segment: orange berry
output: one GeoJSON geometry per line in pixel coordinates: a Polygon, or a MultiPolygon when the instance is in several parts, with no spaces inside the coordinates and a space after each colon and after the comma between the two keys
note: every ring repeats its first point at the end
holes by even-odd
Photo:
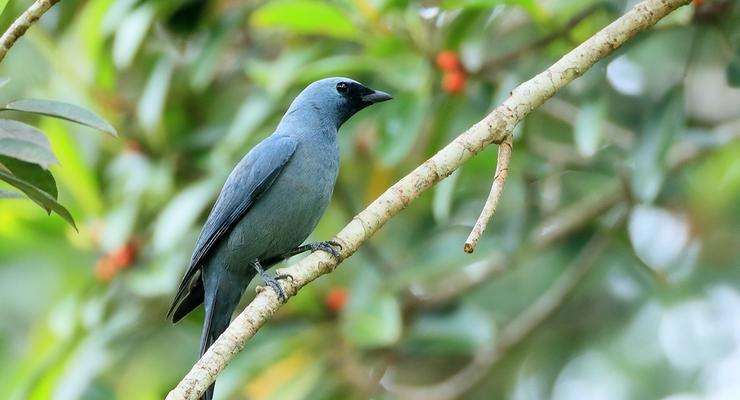
{"type": "Polygon", "coordinates": [[[342,310],[346,304],[348,300],[348,293],[346,287],[336,287],[329,290],[325,298],[325,302],[327,307],[331,311],[336,313],[342,310]]]}
{"type": "Polygon", "coordinates": [[[117,273],[119,269],[110,257],[104,256],[99,259],[96,264],[94,272],[97,279],[103,282],[110,282],[117,273]]]}
{"type": "Polygon", "coordinates": [[[443,71],[449,72],[450,71],[458,71],[462,69],[460,61],[458,56],[456,52],[449,50],[438,53],[436,59],[436,63],[439,68],[443,71]]]}
{"type": "Polygon", "coordinates": [[[695,8],[699,8],[700,7],[704,4],[704,0],[693,0],[693,5],[695,8]]]}
{"type": "Polygon", "coordinates": [[[443,89],[449,93],[454,94],[460,93],[464,90],[466,83],[467,77],[465,73],[461,71],[452,71],[444,74],[442,81],[442,85],[443,89]]]}
{"type": "Polygon", "coordinates": [[[138,250],[137,246],[133,243],[129,242],[115,250],[109,255],[110,260],[114,263],[116,267],[121,268],[125,268],[131,265],[134,261],[136,257],[138,250]]]}

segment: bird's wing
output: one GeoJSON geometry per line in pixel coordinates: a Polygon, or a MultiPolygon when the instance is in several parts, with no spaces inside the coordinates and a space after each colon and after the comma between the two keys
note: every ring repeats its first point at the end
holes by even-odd
{"type": "MultiPolygon", "coordinates": [[[[241,220],[251,207],[270,187],[278,177],[293,154],[297,146],[297,142],[292,137],[272,135],[259,144],[242,159],[229,176],[209,216],[199,237],[188,269],[183,278],[167,316],[174,316],[175,321],[184,315],[182,312],[175,312],[187,299],[192,290],[200,290],[200,271],[203,262],[220,240],[228,234],[235,225],[241,220]]],[[[201,300],[187,308],[186,313],[199,304],[201,300]]]]}

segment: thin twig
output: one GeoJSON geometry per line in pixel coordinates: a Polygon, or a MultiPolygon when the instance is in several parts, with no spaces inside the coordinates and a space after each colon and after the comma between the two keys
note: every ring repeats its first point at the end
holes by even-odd
{"type": "Polygon", "coordinates": [[[499,146],[496,168],[491,190],[482,211],[464,245],[464,251],[468,253],[473,253],[478,242],[488,223],[495,213],[498,203],[503,192],[503,188],[507,179],[512,149],[512,136],[509,134],[499,146]]]}
{"type": "Polygon", "coordinates": [[[476,71],[472,72],[475,75],[488,74],[498,70],[530,53],[532,53],[546,46],[557,39],[565,35],[584,20],[599,10],[605,4],[599,3],[588,7],[575,15],[560,28],[524,47],[510,52],[486,62],[476,71]]]}
{"type": "Polygon", "coordinates": [[[712,150],[740,140],[740,119],[726,122],[713,128],[710,135],[699,135],[700,141],[694,140],[690,137],[672,146],[669,150],[667,158],[667,162],[669,169],[673,170],[681,167],[686,164],[706,155],[712,150]]]}
{"type": "Polygon", "coordinates": [[[408,309],[433,307],[448,302],[463,293],[468,292],[497,276],[507,271],[512,262],[511,258],[500,252],[495,252],[484,259],[464,266],[452,274],[447,274],[443,277],[433,282],[421,284],[417,283],[409,286],[405,297],[404,308],[408,309]]]}
{"type": "Polygon", "coordinates": [[[527,148],[532,154],[540,156],[550,164],[557,169],[566,169],[570,167],[583,167],[593,165],[593,157],[586,157],[580,154],[571,143],[552,140],[539,135],[528,135],[526,139],[527,148]]]}
{"type": "Polygon", "coordinates": [[[471,361],[459,371],[440,382],[423,386],[402,385],[394,381],[394,367],[389,367],[380,384],[387,390],[405,400],[447,400],[460,398],[485,378],[493,367],[502,359],[509,349],[520,343],[560,308],[599,259],[608,246],[609,238],[606,234],[597,233],[583,248],[569,268],[554,282],[552,286],[499,332],[495,342],[484,346],[476,350],[471,361]]]}
{"type": "Polygon", "coordinates": [[[0,62],[3,60],[9,50],[15,43],[29,28],[35,22],[49,9],[60,0],[36,0],[31,6],[18,17],[0,37],[0,62]]]}
{"type": "MultiPolygon", "coordinates": [[[[597,62],[609,55],[630,39],[653,25],[676,9],[687,4],[691,0],[645,0],[570,52],[549,68],[513,90],[511,96],[485,118],[474,125],[386,191],[350,222],[334,239],[342,244],[341,258],[345,259],[350,256],[381,227],[419,196],[492,143],[501,143],[521,120],[564,86],[584,73],[597,62]]],[[[282,304],[275,292],[271,290],[262,290],[254,299],[235,319],[182,380],[167,396],[167,400],[184,399],[196,400],[215,379],[217,375],[245,346],[248,340],[275,314],[282,304]]],[[[316,252],[280,272],[291,275],[294,279],[281,282],[287,296],[293,296],[299,289],[320,276],[332,272],[341,261],[323,252],[316,252]]]]}
{"type": "Polygon", "coordinates": [[[388,360],[382,360],[369,367],[361,360],[354,349],[347,343],[340,339],[333,354],[340,375],[345,381],[361,391],[363,398],[374,398],[384,391],[380,384],[380,380],[386,369],[389,362],[388,360]]]}
{"type": "MultiPolygon", "coordinates": [[[[555,97],[550,99],[542,105],[541,110],[546,113],[571,125],[575,125],[579,108],[565,100],[555,97]]],[[[635,140],[635,133],[610,121],[606,118],[603,122],[605,139],[610,142],[622,148],[630,149],[635,140]]]]}
{"type": "Polygon", "coordinates": [[[625,185],[620,182],[600,191],[595,195],[589,196],[561,209],[555,214],[539,223],[533,230],[531,237],[531,242],[534,248],[543,248],[583,227],[595,218],[610,209],[615,205],[624,200],[626,196],[625,185]]]}

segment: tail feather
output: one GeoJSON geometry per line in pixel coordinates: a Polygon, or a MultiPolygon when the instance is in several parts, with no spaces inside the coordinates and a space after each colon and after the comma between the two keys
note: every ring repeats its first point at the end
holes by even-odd
{"type": "Polygon", "coordinates": [[[172,303],[167,313],[167,317],[171,319],[174,324],[198,306],[204,302],[204,288],[201,271],[199,270],[189,276],[184,277],[180,285],[172,303]]]}
{"type": "Polygon", "coordinates": [[[179,302],[173,304],[167,315],[173,323],[176,323],[197,307],[204,302],[204,290],[203,285],[199,280],[198,283],[191,288],[189,292],[185,293],[179,300],[179,302]]]}
{"type": "MultiPolygon", "coordinates": [[[[212,304],[210,308],[207,304],[203,328],[199,355],[202,357],[203,355],[218,337],[225,330],[228,325],[229,319],[222,316],[220,312],[217,312],[217,304],[212,304]]],[[[215,382],[206,389],[206,391],[200,400],[212,400],[215,387],[215,382]]],[[[216,299],[218,298],[218,287],[212,298],[215,300],[209,303],[217,303],[216,299]]],[[[229,311],[228,316],[230,317],[231,313],[229,311]]]]}
{"type": "MultiPolygon", "coordinates": [[[[245,288],[250,280],[233,279],[233,276],[218,276],[213,281],[204,280],[205,288],[205,316],[201,340],[200,355],[201,357],[221,334],[225,331],[229,324],[234,310],[238,304],[245,288]],[[211,289],[209,283],[214,283],[211,289]]],[[[201,400],[212,400],[215,382],[205,392],[201,400]]]]}

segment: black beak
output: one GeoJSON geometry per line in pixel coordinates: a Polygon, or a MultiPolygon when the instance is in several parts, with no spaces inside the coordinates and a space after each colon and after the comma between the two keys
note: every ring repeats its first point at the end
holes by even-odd
{"type": "Polygon", "coordinates": [[[391,100],[393,97],[387,93],[380,91],[376,90],[368,94],[361,96],[361,101],[369,103],[377,103],[389,100],[391,100]]]}

